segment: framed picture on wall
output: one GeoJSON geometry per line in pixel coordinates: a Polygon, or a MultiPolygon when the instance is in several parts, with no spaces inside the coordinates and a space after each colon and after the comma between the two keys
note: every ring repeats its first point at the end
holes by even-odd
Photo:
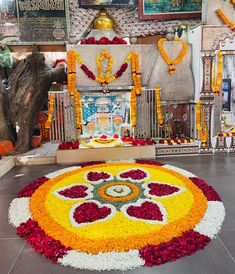
{"type": "Polygon", "coordinates": [[[231,79],[223,79],[222,84],[222,88],[223,102],[222,107],[224,111],[230,111],[231,109],[231,79]]]}
{"type": "Polygon", "coordinates": [[[139,19],[144,20],[165,20],[186,19],[197,19],[201,18],[202,2],[202,0],[138,0],[139,10],[139,19]]]}
{"type": "Polygon", "coordinates": [[[105,8],[107,7],[112,8],[117,8],[121,7],[124,8],[128,8],[135,7],[136,5],[136,0],[79,0],[79,6],[83,8],[105,8]]]}

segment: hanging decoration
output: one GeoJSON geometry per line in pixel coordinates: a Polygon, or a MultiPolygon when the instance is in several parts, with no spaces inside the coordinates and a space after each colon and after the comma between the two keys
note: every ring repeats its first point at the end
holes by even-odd
{"type": "Polygon", "coordinates": [[[46,121],[44,126],[46,130],[49,130],[52,124],[53,115],[54,111],[55,98],[55,94],[53,93],[49,93],[48,98],[48,106],[49,104],[48,111],[48,117],[47,121],[46,121]]]}
{"type": "Polygon", "coordinates": [[[136,94],[136,95],[140,95],[142,90],[140,76],[141,78],[140,68],[139,70],[139,65],[138,54],[136,52],[132,52],[131,58],[132,60],[132,77],[134,85],[134,90],[136,94]]]}
{"type": "Polygon", "coordinates": [[[206,144],[208,136],[207,126],[206,123],[205,118],[202,112],[202,102],[200,101],[198,101],[196,105],[196,125],[199,136],[200,139],[202,144],[201,145],[204,149],[206,146],[206,144]]]}
{"type": "Polygon", "coordinates": [[[222,81],[223,75],[223,53],[220,51],[218,54],[218,61],[217,76],[215,80],[215,71],[213,68],[212,73],[212,90],[215,94],[217,96],[219,95],[222,81]]]}
{"type": "Polygon", "coordinates": [[[68,92],[70,95],[72,97],[70,98],[75,100],[75,104],[76,122],[76,127],[77,129],[81,129],[82,119],[82,106],[81,101],[80,94],[77,90],[76,85],[76,61],[80,64],[82,63],[82,59],[81,56],[76,53],[76,51],[71,51],[73,50],[69,51],[68,52],[68,78],[67,82],[68,88],[68,92]]]}
{"type": "Polygon", "coordinates": [[[158,86],[157,85],[155,92],[156,90],[156,109],[158,121],[158,126],[159,128],[163,128],[164,124],[161,108],[161,103],[160,98],[161,88],[158,86]]]}
{"type": "Polygon", "coordinates": [[[216,12],[217,14],[220,18],[231,30],[235,32],[235,24],[230,21],[227,17],[222,10],[223,9],[217,9],[216,12]]]}
{"type": "Polygon", "coordinates": [[[136,105],[137,101],[136,103],[136,92],[134,87],[131,91],[130,102],[130,118],[132,127],[135,128],[136,126],[136,107],[137,109],[136,105]]]}
{"type": "Polygon", "coordinates": [[[77,129],[81,129],[82,121],[82,110],[81,97],[79,92],[76,92],[75,95],[75,105],[76,121],[76,127],[77,129]]]}
{"type": "Polygon", "coordinates": [[[175,66],[182,62],[183,59],[187,52],[188,48],[188,47],[184,40],[179,38],[175,38],[174,41],[176,42],[180,42],[182,43],[182,47],[181,51],[178,56],[177,56],[175,60],[171,60],[169,56],[167,54],[163,46],[164,42],[169,41],[165,38],[163,38],[158,41],[158,48],[162,57],[169,67],[169,73],[170,75],[174,75],[175,73],[175,66]]]}
{"type": "MultiPolygon", "coordinates": [[[[102,87],[106,87],[110,83],[121,77],[126,70],[130,61],[132,61],[132,77],[135,90],[138,96],[140,94],[142,89],[141,85],[139,64],[138,59],[138,53],[134,52],[129,53],[124,62],[115,74],[111,76],[113,65],[113,57],[105,50],[101,51],[101,55],[96,57],[96,61],[98,73],[98,77],[84,64],[82,59],[80,55],[75,51],[68,51],[68,67],[72,66],[68,70],[68,90],[70,94],[74,95],[74,90],[76,90],[76,60],[87,77],[91,79],[100,83],[102,87]],[[101,63],[104,59],[108,59],[108,68],[104,76],[101,63]]],[[[106,90],[103,91],[107,92],[106,90]]]]}

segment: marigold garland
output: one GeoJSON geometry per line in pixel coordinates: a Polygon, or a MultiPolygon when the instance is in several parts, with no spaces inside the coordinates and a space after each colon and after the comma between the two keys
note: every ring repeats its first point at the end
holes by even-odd
{"type": "Polygon", "coordinates": [[[77,92],[76,85],[76,59],[79,60],[80,60],[80,56],[78,56],[76,55],[76,51],[72,50],[71,50],[67,52],[68,58],[68,73],[67,80],[68,92],[72,98],[74,97],[76,92],[77,92]]]}
{"type": "Polygon", "coordinates": [[[76,120],[76,127],[77,129],[81,129],[82,121],[82,110],[81,97],[79,92],[76,92],[75,95],[75,104],[76,120]]]}
{"type": "Polygon", "coordinates": [[[212,90],[215,94],[216,95],[218,96],[219,94],[222,81],[223,75],[223,53],[220,51],[218,55],[218,65],[217,74],[217,78],[215,81],[215,72],[213,68],[212,75],[212,90]]]}
{"type": "Polygon", "coordinates": [[[136,113],[137,105],[136,107],[137,102],[136,97],[136,91],[134,87],[131,91],[130,100],[130,118],[132,127],[136,127],[136,113]]]}
{"type": "Polygon", "coordinates": [[[87,77],[100,83],[104,87],[110,83],[121,77],[126,70],[130,61],[132,61],[132,77],[135,90],[138,95],[140,94],[142,89],[141,84],[140,77],[141,73],[140,72],[138,58],[138,53],[134,52],[129,53],[127,57],[125,58],[125,62],[123,63],[115,74],[111,76],[113,65],[113,57],[105,50],[101,51],[101,56],[97,56],[96,59],[97,68],[98,72],[98,77],[84,64],[82,59],[80,55],[75,51],[69,51],[68,54],[68,91],[72,97],[75,95],[76,89],[76,59],[80,66],[80,67],[87,76],[87,77]],[[105,75],[103,75],[103,71],[101,66],[101,62],[105,59],[108,59],[108,67],[107,71],[105,75]]]}
{"type": "Polygon", "coordinates": [[[48,102],[49,106],[48,111],[48,118],[46,122],[45,121],[45,126],[44,126],[46,130],[49,130],[52,124],[53,115],[54,111],[55,98],[55,94],[53,93],[49,93],[48,98],[49,99],[48,102]]]}
{"type": "Polygon", "coordinates": [[[137,95],[141,95],[140,94],[142,90],[140,77],[141,75],[140,71],[139,66],[138,54],[135,52],[133,52],[131,56],[132,62],[132,76],[134,87],[135,92],[137,95]]]}
{"type": "Polygon", "coordinates": [[[181,51],[178,56],[177,56],[175,60],[171,60],[164,49],[163,44],[164,42],[169,41],[165,38],[163,38],[159,40],[157,45],[160,53],[165,62],[168,64],[169,68],[169,73],[170,75],[174,75],[175,73],[175,66],[181,62],[186,54],[188,49],[188,47],[184,40],[179,38],[175,38],[174,41],[176,42],[180,42],[182,43],[182,47],[181,51]]]}
{"type": "Polygon", "coordinates": [[[196,126],[198,131],[199,137],[202,143],[202,146],[203,148],[206,147],[207,137],[208,139],[208,134],[206,122],[202,112],[202,102],[200,101],[199,100],[196,106],[196,126]]]}
{"type": "Polygon", "coordinates": [[[233,31],[235,31],[235,24],[231,22],[223,12],[221,9],[217,9],[216,12],[217,14],[226,25],[233,31]]]}
{"type": "Polygon", "coordinates": [[[158,127],[161,128],[164,126],[164,122],[162,114],[161,107],[160,94],[161,90],[159,86],[157,86],[155,92],[156,90],[156,109],[158,121],[158,127]]]}

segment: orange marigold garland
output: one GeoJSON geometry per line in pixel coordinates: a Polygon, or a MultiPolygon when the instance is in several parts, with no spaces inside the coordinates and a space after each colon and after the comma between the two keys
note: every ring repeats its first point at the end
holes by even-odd
{"type": "Polygon", "coordinates": [[[130,118],[132,127],[136,127],[136,102],[137,104],[136,99],[136,92],[134,87],[131,91],[130,102],[130,118]]]}
{"type": "Polygon", "coordinates": [[[161,108],[161,104],[160,97],[161,90],[159,86],[157,86],[155,92],[156,90],[156,109],[158,121],[158,127],[161,128],[165,125],[164,124],[161,108]]]}
{"type": "Polygon", "coordinates": [[[201,140],[202,146],[203,148],[206,147],[206,144],[208,136],[207,126],[206,123],[205,118],[202,112],[202,102],[200,101],[199,100],[196,106],[196,125],[200,140],[201,140]]]}
{"type": "Polygon", "coordinates": [[[76,86],[76,51],[72,50],[71,50],[67,52],[68,58],[68,72],[67,81],[68,91],[71,97],[72,99],[77,91],[76,86]]]}
{"type": "Polygon", "coordinates": [[[231,30],[235,32],[235,24],[231,22],[223,12],[221,9],[217,9],[216,12],[217,14],[221,19],[231,30]]]}
{"type": "Polygon", "coordinates": [[[80,94],[77,90],[76,85],[76,60],[80,65],[83,62],[81,57],[76,51],[73,50],[69,51],[68,52],[68,91],[72,99],[73,97],[75,101],[76,125],[76,128],[79,129],[81,128],[82,120],[82,108],[80,94]]]}
{"type": "MultiPolygon", "coordinates": [[[[95,80],[101,83],[102,86],[106,86],[107,84],[107,83],[111,82],[110,76],[112,71],[113,66],[113,62],[114,60],[112,56],[105,50],[104,49],[101,53],[101,56],[97,56],[96,59],[96,63],[99,77],[98,75],[95,80]],[[101,62],[105,60],[106,58],[108,61],[108,67],[105,75],[104,76],[103,72],[101,65],[101,62]]],[[[115,78],[116,79],[111,79],[113,80],[117,79],[115,78]]]]}
{"type": "Polygon", "coordinates": [[[48,103],[49,104],[48,111],[48,118],[46,122],[45,121],[45,126],[44,126],[46,130],[49,130],[51,126],[53,117],[54,110],[55,98],[55,94],[53,93],[49,93],[48,96],[48,100],[49,98],[48,103]]]}
{"type": "Polygon", "coordinates": [[[139,66],[138,54],[135,52],[133,52],[131,56],[132,62],[132,76],[134,87],[135,92],[137,95],[141,95],[140,94],[142,90],[140,77],[141,75],[140,71],[139,66]]]}
{"type": "Polygon", "coordinates": [[[215,79],[215,72],[213,68],[212,75],[212,90],[215,94],[216,95],[218,96],[220,91],[223,75],[223,53],[220,51],[218,55],[218,64],[217,75],[217,79],[215,79]]]}
{"type": "Polygon", "coordinates": [[[175,38],[174,41],[183,43],[182,44],[182,48],[181,51],[178,56],[177,56],[175,60],[171,60],[169,56],[167,55],[166,51],[165,51],[163,46],[164,42],[169,41],[165,38],[163,38],[158,41],[158,48],[162,57],[169,67],[169,73],[170,75],[174,75],[175,73],[175,66],[181,62],[186,54],[188,49],[188,47],[184,40],[179,38],[175,38]]]}
{"type": "Polygon", "coordinates": [[[75,104],[76,120],[76,127],[77,129],[81,129],[82,121],[82,110],[81,97],[79,92],[76,92],[75,95],[75,104]]]}

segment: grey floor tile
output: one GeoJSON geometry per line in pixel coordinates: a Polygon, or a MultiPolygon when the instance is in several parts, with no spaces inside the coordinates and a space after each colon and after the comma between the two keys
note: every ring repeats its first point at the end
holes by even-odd
{"type": "Polygon", "coordinates": [[[13,196],[0,196],[0,234],[0,238],[14,238],[16,237],[16,233],[15,229],[11,226],[9,225],[8,220],[8,211],[11,200],[15,197],[13,196]]]}
{"type": "Polygon", "coordinates": [[[0,256],[0,273],[3,274],[7,274],[16,260],[17,256],[22,248],[24,244],[24,242],[20,239],[0,239],[0,251],[1,249],[0,256]]]}
{"type": "MultiPolygon", "coordinates": [[[[25,247],[20,254],[14,266],[9,274],[97,274],[102,272],[82,270],[76,269],[74,269],[70,267],[65,267],[61,266],[58,264],[54,264],[52,263],[41,255],[36,253],[33,249],[26,247],[25,247]]],[[[124,272],[120,271],[106,271],[103,273],[110,274],[121,274],[124,272]]]]}
{"type": "Polygon", "coordinates": [[[226,247],[231,255],[234,259],[235,262],[235,229],[233,230],[222,230],[222,231],[219,235],[219,237],[226,247]]]}
{"type": "Polygon", "coordinates": [[[125,274],[235,274],[235,264],[224,248],[220,241],[217,239],[211,242],[203,251],[199,251],[192,255],[193,256],[184,257],[174,262],[152,267],[147,268],[147,267],[125,272],[125,274]]]}

